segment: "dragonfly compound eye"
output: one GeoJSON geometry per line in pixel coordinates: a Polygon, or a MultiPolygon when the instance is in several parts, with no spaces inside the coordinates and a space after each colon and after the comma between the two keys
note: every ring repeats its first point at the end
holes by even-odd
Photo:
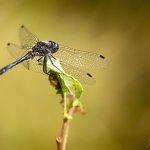
{"type": "Polygon", "coordinates": [[[51,53],[53,53],[57,52],[58,48],[59,50],[59,46],[56,42],[52,41],[49,41],[49,45],[48,43],[51,53]]]}

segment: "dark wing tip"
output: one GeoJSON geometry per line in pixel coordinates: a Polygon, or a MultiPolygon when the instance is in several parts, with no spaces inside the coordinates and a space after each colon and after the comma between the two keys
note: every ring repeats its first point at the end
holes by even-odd
{"type": "Polygon", "coordinates": [[[7,46],[10,46],[10,43],[7,43],[7,46]]]}
{"type": "Polygon", "coordinates": [[[86,74],[90,77],[91,77],[93,76],[89,73],[86,74]]]}
{"type": "Polygon", "coordinates": [[[103,59],[104,59],[106,58],[102,55],[98,56],[103,59]]]}
{"type": "Polygon", "coordinates": [[[21,24],[21,28],[24,28],[26,26],[22,25],[21,24]]]}

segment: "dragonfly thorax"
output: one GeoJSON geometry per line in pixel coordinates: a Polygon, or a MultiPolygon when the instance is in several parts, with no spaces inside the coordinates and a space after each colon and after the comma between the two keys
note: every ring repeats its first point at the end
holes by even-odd
{"type": "Polygon", "coordinates": [[[40,41],[36,43],[37,44],[33,46],[32,51],[39,53],[39,55],[43,55],[44,56],[49,53],[54,53],[59,49],[59,45],[56,43],[52,41],[46,42],[40,41]]]}

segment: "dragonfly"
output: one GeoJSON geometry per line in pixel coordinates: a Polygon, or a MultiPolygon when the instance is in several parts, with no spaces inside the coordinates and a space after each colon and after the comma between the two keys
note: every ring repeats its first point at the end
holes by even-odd
{"type": "Polygon", "coordinates": [[[82,83],[88,83],[86,84],[94,83],[95,81],[93,77],[89,71],[93,69],[100,69],[105,59],[106,58],[102,55],[97,53],[91,52],[86,51],[73,48],[63,45],[59,44],[56,42],[49,40],[51,41],[42,41],[38,39],[36,35],[32,33],[23,25],[22,25],[19,30],[19,35],[20,45],[9,43],[8,42],[7,47],[9,54],[17,60],[13,62],[0,69],[0,75],[4,74],[5,73],[12,68],[21,63],[22,63],[25,68],[29,70],[30,70],[44,74],[43,69],[43,65],[41,65],[41,62],[45,63],[44,62],[44,58],[48,56],[48,57],[53,65],[58,69],[55,65],[52,60],[54,59],[58,59],[59,60],[62,67],[65,71],[67,73],[71,75],[81,82],[82,83]]]}

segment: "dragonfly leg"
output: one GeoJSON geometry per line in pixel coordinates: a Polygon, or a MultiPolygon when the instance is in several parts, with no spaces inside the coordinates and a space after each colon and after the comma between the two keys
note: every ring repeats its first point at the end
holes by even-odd
{"type": "Polygon", "coordinates": [[[53,57],[56,61],[56,59],[52,54],[51,57],[53,57]]]}
{"type": "Polygon", "coordinates": [[[52,56],[54,59],[57,59],[53,56],[51,54],[51,56],[49,56],[48,56],[53,66],[59,70],[59,71],[63,73],[53,62],[51,58],[51,57],[52,56]]]}
{"type": "Polygon", "coordinates": [[[43,57],[41,57],[36,61],[40,62],[43,57]]]}

